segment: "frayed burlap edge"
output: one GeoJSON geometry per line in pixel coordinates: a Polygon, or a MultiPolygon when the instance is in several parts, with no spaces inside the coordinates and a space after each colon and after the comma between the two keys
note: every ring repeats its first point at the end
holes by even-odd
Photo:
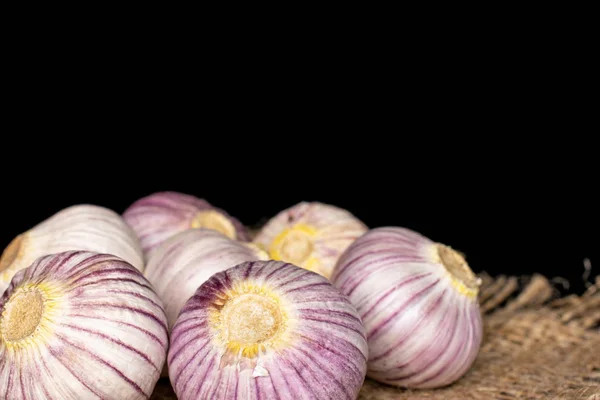
{"type": "MultiPolygon", "coordinates": [[[[359,397],[360,400],[437,399],[441,400],[536,399],[569,399],[600,400],[600,275],[582,296],[559,297],[556,289],[546,278],[540,275],[519,278],[504,276],[493,278],[484,273],[480,275],[483,281],[479,298],[484,319],[484,340],[478,358],[468,373],[453,385],[435,390],[409,390],[393,388],[367,379],[359,397]]],[[[155,390],[152,400],[176,400],[167,380],[161,380],[155,390]]]]}

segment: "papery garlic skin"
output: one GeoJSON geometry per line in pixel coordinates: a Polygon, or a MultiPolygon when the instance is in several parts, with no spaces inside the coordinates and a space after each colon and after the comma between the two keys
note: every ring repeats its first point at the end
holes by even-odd
{"type": "Polygon", "coordinates": [[[46,256],[37,260],[29,267],[18,272],[0,299],[0,392],[5,400],[37,399],[84,400],[90,399],[127,400],[149,399],[165,363],[168,344],[166,318],[160,300],[142,274],[128,263],[116,256],[89,252],[71,251],[46,256]]]}
{"type": "Polygon", "coordinates": [[[223,210],[213,206],[205,200],[187,194],[167,191],[154,193],[136,201],[127,208],[123,214],[123,218],[133,229],[137,235],[147,260],[151,251],[163,242],[178,233],[191,228],[203,228],[217,230],[232,239],[243,241],[249,240],[246,229],[241,222],[223,210]]]}
{"type": "Polygon", "coordinates": [[[480,281],[472,272],[464,259],[459,253],[416,232],[398,227],[374,228],[354,242],[340,258],[332,277],[333,284],[346,294],[357,309],[366,329],[369,347],[368,377],[384,383],[405,388],[437,388],[453,383],[466,373],[476,358],[479,351],[482,338],[482,320],[477,298],[480,281]]]}
{"type": "Polygon", "coordinates": [[[363,327],[355,309],[346,298],[322,276],[290,264],[272,260],[247,262],[214,275],[199,288],[183,309],[172,331],[168,359],[170,380],[179,400],[214,399],[228,400],[233,399],[356,399],[365,377],[368,351],[363,327]]]}
{"type": "Polygon", "coordinates": [[[330,205],[317,202],[301,202],[279,213],[265,224],[253,241],[265,249],[270,255],[272,259],[288,262],[330,278],[333,269],[339,257],[350,244],[368,230],[367,226],[346,210],[330,205]]]}
{"type": "Polygon", "coordinates": [[[216,231],[207,229],[190,229],[179,233],[162,243],[151,256],[146,269],[145,276],[150,281],[163,302],[168,321],[169,329],[173,326],[186,301],[194,294],[198,287],[214,274],[246,261],[261,260],[267,260],[268,256],[265,252],[248,244],[233,240],[216,231]]]}
{"type": "Polygon", "coordinates": [[[15,238],[4,251],[0,259],[0,295],[4,291],[16,272],[31,265],[37,258],[47,255],[72,250],[82,250],[115,255],[130,263],[140,271],[144,272],[144,261],[142,251],[134,231],[128,226],[120,215],[110,209],[94,205],[83,204],[69,207],[58,212],[15,238]]]}

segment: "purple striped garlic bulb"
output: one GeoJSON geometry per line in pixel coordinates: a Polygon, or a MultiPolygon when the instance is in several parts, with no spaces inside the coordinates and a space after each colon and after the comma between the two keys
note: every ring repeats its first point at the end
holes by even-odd
{"type": "Polygon", "coordinates": [[[38,259],[29,267],[18,272],[0,299],[0,392],[5,400],[42,399],[81,400],[89,399],[130,400],[149,399],[165,363],[168,344],[166,319],[160,300],[142,274],[130,264],[115,256],[81,251],[71,251],[46,256],[38,259]]]}
{"type": "Polygon", "coordinates": [[[478,355],[482,338],[482,320],[477,297],[481,280],[475,276],[462,256],[450,247],[434,242],[418,233],[404,228],[386,227],[373,229],[354,242],[340,258],[332,277],[333,284],[349,297],[359,313],[366,330],[369,347],[368,377],[384,383],[405,388],[437,388],[453,383],[466,373],[478,355]]]}
{"type": "Polygon", "coordinates": [[[223,210],[213,206],[205,200],[186,194],[169,191],[165,192],[157,192],[137,200],[124,211],[123,217],[136,233],[138,237],[147,261],[151,251],[163,242],[178,233],[191,228],[203,228],[215,230],[234,240],[247,241],[248,237],[245,227],[235,218],[231,216],[223,210]]]}
{"type": "Polygon", "coordinates": [[[279,213],[265,224],[253,241],[267,250],[272,259],[291,263],[330,278],[333,269],[341,253],[355,240],[367,231],[367,226],[347,211],[334,206],[316,202],[302,202],[279,213]]]}
{"type": "Polygon", "coordinates": [[[214,275],[199,288],[183,309],[172,331],[168,356],[169,376],[179,400],[214,399],[228,400],[239,399],[356,399],[365,377],[367,348],[363,327],[355,309],[344,295],[322,276],[287,263],[272,260],[247,262],[214,275]]]}
{"type": "Polygon", "coordinates": [[[74,250],[82,250],[115,255],[127,261],[140,271],[144,271],[144,263],[143,254],[134,231],[128,226],[120,215],[110,209],[94,205],[83,204],[67,207],[18,236],[7,246],[0,258],[0,296],[16,272],[31,265],[37,258],[50,254],[74,250]]]}
{"type": "Polygon", "coordinates": [[[265,252],[249,243],[235,241],[216,231],[202,228],[184,231],[172,237],[161,244],[152,255],[147,265],[145,276],[151,282],[157,293],[162,300],[167,317],[169,328],[173,327],[179,314],[185,303],[195,292],[199,286],[214,274],[239,264],[245,261],[264,260],[269,258],[265,252]]]}

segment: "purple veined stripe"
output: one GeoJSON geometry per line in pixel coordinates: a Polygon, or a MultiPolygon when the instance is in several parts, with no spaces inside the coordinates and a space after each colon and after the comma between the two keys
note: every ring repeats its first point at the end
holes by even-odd
{"type": "Polygon", "coordinates": [[[68,314],[67,317],[80,318],[84,318],[105,321],[129,327],[139,331],[143,333],[147,336],[153,341],[160,345],[163,349],[167,350],[167,344],[151,332],[144,329],[136,325],[126,322],[111,319],[99,316],[95,316],[79,314],[68,314]]]}
{"type": "Polygon", "coordinates": [[[318,283],[313,283],[299,287],[284,291],[282,291],[282,293],[287,294],[300,290],[312,289],[317,287],[321,287],[325,286],[329,287],[331,284],[328,282],[320,282],[318,283]]]}
{"type": "MultiPolygon", "coordinates": [[[[444,329],[448,334],[442,337],[445,341],[441,342],[437,336],[435,342],[435,343],[439,348],[435,355],[430,357],[432,362],[438,360],[444,353],[450,345],[456,334],[456,321],[455,319],[458,313],[453,314],[453,319],[449,319],[451,325],[451,329],[444,329]],[[445,346],[441,346],[442,342],[445,346]]],[[[398,373],[405,368],[415,360],[421,357],[425,353],[432,349],[425,347],[410,359],[402,364],[383,370],[378,370],[372,369],[373,372],[385,372],[393,370],[399,370],[398,373]]],[[[390,378],[386,378],[387,381],[398,381],[407,379],[422,373],[431,366],[429,364],[415,371],[414,370],[407,374],[402,375],[390,378]]],[[[397,349],[399,345],[394,345],[391,349],[397,349]]]]}
{"type": "MultiPolygon", "coordinates": [[[[334,383],[341,389],[341,391],[347,395],[348,399],[351,399],[353,396],[348,392],[346,387],[337,379],[337,377],[330,372],[316,359],[309,353],[305,351],[301,348],[296,348],[295,350],[300,353],[301,353],[309,360],[311,364],[319,368],[320,372],[325,373],[330,379],[334,383]]],[[[297,357],[297,360],[303,364],[306,368],[312,371],[309,366],[297,357]]]]}
{"type": "MultiPolygon", "coordinates": [[[[368,340],[372,339],[375,336],[391,321],[399,314],[405,310],[410,304],[419,299],[423,297],[425,293],[426,293],[438,283],[439,278],[412,296],[397,310],[391,315],[383,321],[379,323],[379,325],[368,334],[367,339],[368,340]]],[[[371,359],[371,361],[375,361],[375,359],[371,359]]]]}
{"type": "MultiPolygon", "coordinates": [[[[312,329],[310,333],[314,336],[314,341],[318,343],[321,341],[325,342],[333,337],[340,342],[338,343],[342,346],[346,346],[350,348],[354,351],[361,354],[363,359],[367,359],[363,353],[359,348],[346,338],[335,335],[321,328],[312,329]]],[[[297,333],[298,336],[304,336],[300,333],[297,333]]]]}
{"type": "Polygon", "coordinates": [[[248,279],[250,275],[251,271],[253,268],[255,264],[254,262],[249,262],[247,265],[247,267],[244,273],[244,279],[248,279]]]}
{"type": "Polygon", "coordinates": [[[77,279],[71,281],[70,284],[72,287],[82,281],[91,277],[96,277],[100,276],[109,275],[113,273],[120,274],[124,274],[136,276],[136,277],[141,276],[140,272],[134,269],[124,266],[120,268],[103,269],[101,270],[95,270],[77,278],[77,279]]]}
{"type": "MultiPolygon", "coordinates": [[[[297,282],[300,279],[307,277],[307,276],[311,276],[312,273],[307,270],[303,269],[300,271],[301,270],[292,271],[289,275],[285,276],[292,276],[292,278],[282,283],[280,281],[279,283],[273,282],[273,285],[278,289],[280,289],[291,283],[297,282]]],[[[288,268],[283,267],[287,270],[288,268]]]]}
{"type": "Polygon", "coordinates": [[[350,304],[348,300],[344,298],[340,299],[338,295],[333,294],[329,294],[332,297],[326,297],[328,294],[324,293],[319,293],[319,300],[311,299],[303,301],[294,301],[295,305],[302,304],[314,303],[323,304],[324,302],[331,303],[335,303],[350,304]]]}
{"type": "Polygon", "coordinates": [[[19,378],[21,393],[22,399],[26,400],[25,387],[25,386],[23,382],[23,372],[21,369],[19,373],[19,378]]]}
{"type": "MultiPolygon", "coordinates": [[[[319,347],[335,356],[340,360],[349,360],[348,356],[340,353],[327,346],[323,343],[317,341],[311,338],[301,334],[297,334],[297,336],[301,337],[305,342],[309,343],[314,346],[319,347]]],[[[355,374],[359,375],[362,374],[361,373],[355,363],[349,361],[348,364],[355,374]]],[[[347,344],[355,349],[357,353],[361,355],[362,359],[366,361],[366,357],[364,355],[354,344],[349,341],[346,341],[347,344]]],[[[338,339],[341,341],[342,339],[338,339]]]]}
{"type": "Polygon", "coordinates": [[[274,268],[272,264],[270,264],[270,266],[273,270],[264,278],[264,281],[270,281],[273,275],[277,274],[277,273],[279,270],[279,268],[274,268]]]}
{"type": "Polygon", "coordinates": [[[237,396],[239,384],[239,379],[235,379],[235,383],[234,396],[234,400],[237,400],[238,396],[237,396]]]}
{"type": "Polygon", "coordinates": [[[326,318],[322,319],[316,318],[318,317],[312,317],[304,316],[303,315],[302,320],[306,320],[316,322],[320,322],[324,323],[331,324],[345,328],[356,333],[360,336],[362,336],[362,332],[353,327],[345,324],[341,322],[333,321],[326,318]]]}
{"type": "Polygon", "coordinates": [[[7,386],[6,393],[10,393],[12,389],[13,381],[14,368],[10,368],[9,366],[8,370],[9,372],[8,377],[8,381],[7,386]]]}
{"type": "Polygon", "coordinates": [[[266,263],[261,263],[257,269],[253,272],[252,276],[255,278],[260,277],[262,273],[262,271],[269,265],[266,263]]]}
{"type": "Polygon", "coordinates": [[[426,273],[419,275],[411,276],[395,285],[395,286],[389,289],[381,295],[378,299],[374,300],[373,304],[364,314],[360,315],[361,320],[365,321],[365,319],[380,303],[382,301],[390,295],[396,292],[400,288],[405,285],[409,283],[417,281],[431,275],[433,273],[429,272],[430,273],[426,273]]]}
{"type": "Polygon", "coordinates": [[[356,251],[358,248],[369,247],[374,244],[377,245],[384,244],[394,246],[399,244],[399,243],[413,246],[419,243],[417,242],[399,239],[395,234],[393,237],[388,234],[384,232],[375,232],[371,231],[368,235],[363,237],[360,241],[355,241],[351,246],[352,251],[356,251]]]}
{"type": "MultiPolygon", "coordinates": [[[[289,367],[295,371],[298,378],[302,383],[301,387],[304,387],[311,396],[311,398],[317,399],[318,397],[312,389],[312,385],[307,382],[300,372],[296,367],[297,364],[290,361],[289,358],[293,356],[290,352],[286,352],[286,354],[282,356],[280,360],[285,363],[289,367]]],[[[305,366],[305,370],[311,375],[311,379],[314,375],[314,374],[309,368],[305,366]]]]}
{"type": "MultiPolygon", "coordinates": [[[[56,265],[59,264],[58,268],[62,267],[63,262],[62,259],[65,255],[54,257],[46,256],[42,259],[35,260],[36,265],[35,272],[38,272],[38,269],[42,268],[42,271],[49,271],[53,270],[56,265]]],[[[80,251],[78,252],[69,254],[67,261],[76,254],[83,253],[80,251]]]]}
{"type": "Polygon", "coordinates": [[[462,353],[469,342],[469,340],[464,340],[460,346],[457,346],[457,350],[453,354],[450,359],[440,366],[436,373],[415,383],[421,385],[438,377],[451,366],[455,364],[456,359],[459,358],[461,353],[462,353]]]}
{"type": "Polygon", "coordinates": [[[345,311],[329,310],[331,309],[323,310],[319,309],[301,308],[297,308],[297,312],[298,311],[303,314],[313,314],[329,316],[335,315],[341,318],[347,318],[360,324],[362,323],[360,319],[352,314],[345,311]]]}
{"type": "MultiPolygon", "coordinates": [[[[269,385],[273,391],[275,395],[275,399],[281,399],[281,396],[277,390],[277,387],[269,373],[269,377],[270,385],[269,385]]],[[[259,380],[255,380],[255,383],[257,387],[265,381],[259,380]]]]}
{"type": "Polygon", "coordinates": [[[302,218],[306,216],[314,207],[315,206],[310,204],[305,207],[303,207],[300,209],[296,209],[296,215],[288,213],[288,226],[292,226],[299,222],[302,218]],[[289,221],[289,220],[289,216],[291,216],[293,220],[289,221]]]}
{"type": "Polygon", "coordinates": [[[368,276],[375,273],[388,268],[393,267],[398,263],[403,263],[407,262],[412,263],[420,263],[420,261],[411,261],[402,256],[394,255],[396,256],[388,256],[374,260],[362,265],[363,273],[359,276],[355,276],[353,280],[347,279],[343,284],[344,291],[349,297],[353,293],[368,276]],[[365,268],[374,264],[378,264],[375,268],[371,269],[365,268]],[[346,285],[351,285],[346,289],[346,285]]]}
{"type": "MultiPolygon", "coordinates": [[[[269,373],[270,371],[269,377],[274,388],[278,386],[280,386],[273,381],[273,373],[276,368],[278,374],[277,375],[282,379],[285,384],[287,391],[287,393],[291,394],[295,392],[291,389],[292,387],[289,382],[286,378],[285,375],[280,367],[276,362],[272,362],[269,366],[269,373]]],[[[279,393],[280,392],[276,392],[279,400],[283,399],[279,393]]]]}
{"type": "Polygon", "coordinates": [[[57,353],[51,348],[53,347],[49,347],[48,350],[51,355],[66,369],[70,372],[73,377],[82,385],[99,398],[102,399],[102,396],[87,384],[82,378],[82,377],[66,364],[59,358],[57,353]]]}
{"type": "MultiPolygon", "coordinates": [[[[456,320],[458,313],[456,310],[453,314],[446,314],[445,317],[439,325],[438,332],[441,331],[446,334],[441,336],[443,337],[436,336],[432,342],[441,349],[431,358],[432,361],[437,360],[444,353],[454,337],[456,324],[456,320]],[[450,329],[445,328],[449,323],[450,329]],[[446,317],[450,315],[450,319],[446,317]]],[[[430,351],[430,347],[424,347],[420,352],[416,353],[413,357],[402,364],[394,366],[388,369],[400,370],[405,368],[416,360],[423,356],[424,353],[430,351]]],[[[405,379],[411,376],[424,371],[429,366],[427,366],[409,375],[398,377],[400,378],[389,378],[389,380],[398,380],[405,379]]],[[[379,372],[386,372],[384,371],[376,371],[379,372]]],[[[397,346],[393,347],[397,349],[397,346]]]]}
{"type": "MultiPolygon", "coordinates": [[[[202,339],[206,341],[204,345],[200,348],[203,349],[209,342],[210,344],[210,339],[205,339],[206,336],[204,331],[193,336],[189,339],[183,344],[175,344],[174,340],[172,341],[173,345],[173,349],[177,349],[172,354],[170,358],[174,361],[178,357],[181,352],[185,350],[188,345],[193,342],[202,339]]],[[[181,335],[179,333],[177,337],[178,339],[181,335]]]]}
{"type": "Polygon", "coordinates": [[[259,385],[257,381],[255,380],[254,379],[255,392],[256,396],[256,400],[261,400],[261,395],[259,385]]]}
{"type": "MultiPolygon", "coordinates": [[[[457,357],[459,357],[465,347],[469,341],[467,340],[463,340],[456,344],[456,349],[452,355],[449,360],[439,366],[437,372],[430,376],[421,380],[415,383],[417,384],[422,384],[436,378],[447,369],[450,365],[455,365],[455,361],[457,357]]],[[[460,324],[457,320],[456,326],[461,326],[467,321],[461,321],[460,324]]],[[[461,313],[457,314],[464,320],[465,316],[461,313]]],[[[450,341],[448,347],[453,343],[450,341]]],[[[465,333],[461,331],[461,333],[465,333]]],[[[459,336],[459,340],[461,339],[459,336]]]]}
{"type": "Polygon", "coordinates": [[[223,369],[219,368],[216,372],[217,375],[212,377],[211,382],[212,386],[208,389],[211,389],[208,393],[207,399],[212,399],[225,398],[227,397],[216,397],[215,394],[219,391],[220,387],[220,383],[222,378],[223,373],[223,369]]]}
{"type": "Polygon", "coordinates": [[[145,393],[135,382],[125,376],[121,371],[104,359],[96,354],[92,352],[84,347],[79,346],[71,342],[63,336],[55,332],[55,336],[60,340],[77,349],[81,352],[89,355],[93,359],[98,362],[104,365],[115,372],[118,375],[133,388],[146,399],[149,399],[150,396],[145,393]]]}
{"type": "Polygon", "coordinates": [[[320,257],[325,258],[333,257],[337,256],[340,251],[338,250],[327,247],[323,247],[325,248],[320,248],[317,252],[319,253],[320,257]]]}
{"type": "Polygon", "coordinates": [[[76,264],[70,268],[71,271],[75,271],[80,272],[80,269],[89,263],[91,264],[87,266],[86,270],[100,264],[109,260],[119,261],[113,257],[108,256],[107,254],[99,253],[100,254],[95,254],[87,257],[76,264]],[[98,261],[96,260],[100,259],[100,261],[94,263],[94,261],[98,261]]]}
{"type": "Polygon", "coordinates": [[[154,369],[158,371],[159,369],[149,357],[149,356],[145,354],[131,346],[130,346],[118,339],[113,338],[105,334],[84,328],[74,325],[62,323],[61,325],[69,328],[76,331],[83,332],[96,336],[120,346],[120,347],[138,355],[150,364],[154,369]]]}
{"type": "Polygon", "coordinates": [[[224,270],[222,276],[221,274],[223,281],[223,287],[225,287],[230,288],[232,284],[232,281],[230,276],[227,270],[224,270]]]}
{"type": "Polygon", "coordinates": [[[189,298],[181,310],[179,315],[181,316],[184,314],[190,313],[194,311],[201,311],[207,306],[211,306],[216,299],[217,295],[216,297],[213,293],[208,292],[209,288],[202,293],[195,292],[197,293],[189,298]]]}
{"type": "Polygon", "coordinates": [[[93,308],[114,308],[123,310],[127,310],[134,313],[139,314],[151,319],[155,322],[168,334],[168,329],[165,323],[151,313],[138,308],[121,305],[106,303],[80,302],[80,306],[87,306],[93,308]]]}
{"type": "Polygon", "coordinates": [[[381,354],[374,356],[370,359],[370,362],[375,362],[380,360],[386,357],[405,342],[405,341],[409,339],[412,335],[433,311],[437,309],[441,303],[445,295],[445,292],[441,292],[443,293],[432,303],[418,320],[411,326],[409,331],[405,334],[396,342],[381,354]]]}
{"type": "MultiPolygon", "coordinates": [[[[40,355],[39,359],[46,374],[50,379],[55,389],[56,389],[56,382],[54,379],[53,373],[51,373],[47,365],[46,364],[45,357],[44,357],[40,355]]],[[[75,393],[74,393],[73,389],[65,385],[63,387],[64,390],[58,390],[61,392],[67,391],[70,397],[75,397],[75,393]]],[[[52,354],[50,355],[56,359],[56,358],[52,354]]],[[[50,396],[48,396],[48,399],[51,400],[50,396]]],[[[83,382],[80,381],[84,386],[83,382]]],[[[62,364],[60,360],[58,361],[62,364]]],[[[60,400],[62,399],[57,399],[60,400]]]]}
{"type": "Polygon", "coordinates": [[[143,300],[150,303],[158,309],[162,311],[163,309],[164,308],[149,297],[135,292],[124,290],[113,289],[109,289],[105,291],[108,293],[112,293],[126,295],[132,296],[143,300]]]}
{"type": "MultiPolygon", "coordinates": [[[[46,268],[58,270],[64,267],[68,264],[70,260],[76,256],[81,255],[88,253],[87,251],[75,251],[71,252],[67,255],[60,261],[58,265],[55,264],[51,267],[46,268]]],[[[68,268],[68,270],[71,274],[76,268],[80,268],[82,264],[89,262],[90,258],[94,260],[98,258],[105,258],[108,256],[105,254],[100,254],[93,254],[85,258],[75,265],[68,268]]]]}
{"type": "MultiPolygon", "coordinates": [[[[38,379],[37,382],[41,388],[44,393],[46,400],[53,400],[53,398],[48,391],[46,387],[46,384],[44,379],[38,379]]],[[[37,375],[37,377],[41,377],[42,375],[42,371],[40,365],[41,364],[35,363],[37,375]]],[[[44,363],[43,356],[40,356],[39,359],[40,359],[42,363],[44,363]]],[[[51,375],[48,370],[48,376],[50,376],[51,375]]]]}
{"type": "MultiPolygon", "coordinates": [[[[179,372],[175,378],[173,384],[176,388],[179,384],[179,381],[182,376],[182,372],[186,371],[190,365],[198,356],[210,343],[210,340],[206,339],[205,343],[191,356],[183,366],[179,368],[179,372]]],[[[181,350],[182,350],[193,340],[200,339],[202,336],[197,336],[180,347],[180,348],[170,359],[169,364],[174,363],[179,355],[181,350]]],[[[188,383],[191,378],[192,378],[196,371],[194,370],[189,370],[191,371],[187,379],[184,383],[184,388],[188,383]]],[[[208,348],[206,353],[203,358],[207,356],[212,349],[208,348]]]]}
{"type": "Polygon", "coordinates": [[[205,320],[198,321],[198,318],[190,318],[177,324],[177,332],[171,332],[171,341],[175,342],[183,335],[188,332],[194,330],[199,330],[206,331],[208,327],[208,322],[205,320]],[[192,323],[187,326],[183,327],[185,323],[190,322],[192,323]]]}
{"type": "MultiPolygon", "coordinates": [[[[463,356],[460,363],[458,368],[456,368],[454,374],[449,377],[455,380],[457,376],[458,377],[463,375],[469,367],[470,365],[469,361],[471,360],[471,353],[475,350],[472,350],[474,345],[476,345],[479,338],[477,327],[472,317],[473,317],[472,312],[467,312],[466,318],[468,318],[469,334],[468,340],[465,341],[465,346],[469,343],[469,347],[461,352],[463,356]]],[[[474,362],[474,358],[473,360],[471,362],[474,362]]]]}
{"type": "MultiPolygon", "coordinates": [[[[202,377],[203,378],[198,381],[203,383],[199,385],[198,384],[194,398],[198,399],[199,397],[200,390],[202,389],[203,385],[203,384],[206,380],[206,377],[211,370],[215,362],[216,357],[213,353],[211,360],[202,377]]],[[[186,387],[189,382],[190,381],[186,382],[186,387]]]]}
{"type": "Polygon", "coordinates": [[[106,278],[95,281],[86,283],[82,285],[78,285],[75,289],[81,289],[85,287],[88,287],[96,285],[102,283],[110,282],[127,283],[132,283],[149,290],[154,291],[151,286],[145,284],[140,282],[133,279],[125,278],[106,278]]]}

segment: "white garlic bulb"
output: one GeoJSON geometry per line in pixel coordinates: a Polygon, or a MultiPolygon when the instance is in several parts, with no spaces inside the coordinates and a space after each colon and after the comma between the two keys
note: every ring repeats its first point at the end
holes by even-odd
{"type": "Polygon", "coordinates": [[[29,230],[17,236],[7,247],[0,258],[0,294],[2,294],[16,272],[31,265],[37,258],[47,255],[72,250],[83,250],[101,253],[112,254],[123,259],[142,272],[144,271],[144,260],[142,251],[134,231],[127,225],[122,217],[114,211],[100,206],[83,204],[69,207],[58,212],[29,230]]]}
{"type": "Polygon", "coordinates": [[[249,243],[245,243],[233,240],[215,230],[202,228],[187,230],[179,233],[159,245],[150,257],[145,273],[146,278],[150,281],[163,302],[168,321],[169,329],[174,325],[179,314],[186,301],[192,296],[199,286],[214,274],[246,261],[263,260],[268,259],[268,255],[263,251],[249,243]]]}
{"type": "Polygon", "coordinates": [[[123,217],[136,233],[145,256],[146,260],[149,260],[151,253],[163,242],[178,233],[193,228],[202,228],[215,230],[234,240],[247,241],[248,235],[243,224],[224,210],[216,207],[205,200],[189,194],[170,191],[152,193],[136,201],[125,210],[123,217]]]}
{"type": "Polygon", "coordinates": [[[30,266],[16,273],[8,288],[0,298],[0,398],[8,400],[90,400],[94,399],[119,400],[149,400],[165,364],[168,345],[168,335],[165,316],[161,301],[141,273],[128,263],[116,256],[82,251],[71,251],[41,257],[30,266]]]}
{"type": "Polygon", "coordinates": [[[288,262],[330,278],[333,269],[339,257],[354,241],[368,230],[367,226],[346,210],[334,206],[316,202],[301,202],[290,208],[281,212],[269,220],[252,241],[267,250],[272,259],[288,262]]]}

